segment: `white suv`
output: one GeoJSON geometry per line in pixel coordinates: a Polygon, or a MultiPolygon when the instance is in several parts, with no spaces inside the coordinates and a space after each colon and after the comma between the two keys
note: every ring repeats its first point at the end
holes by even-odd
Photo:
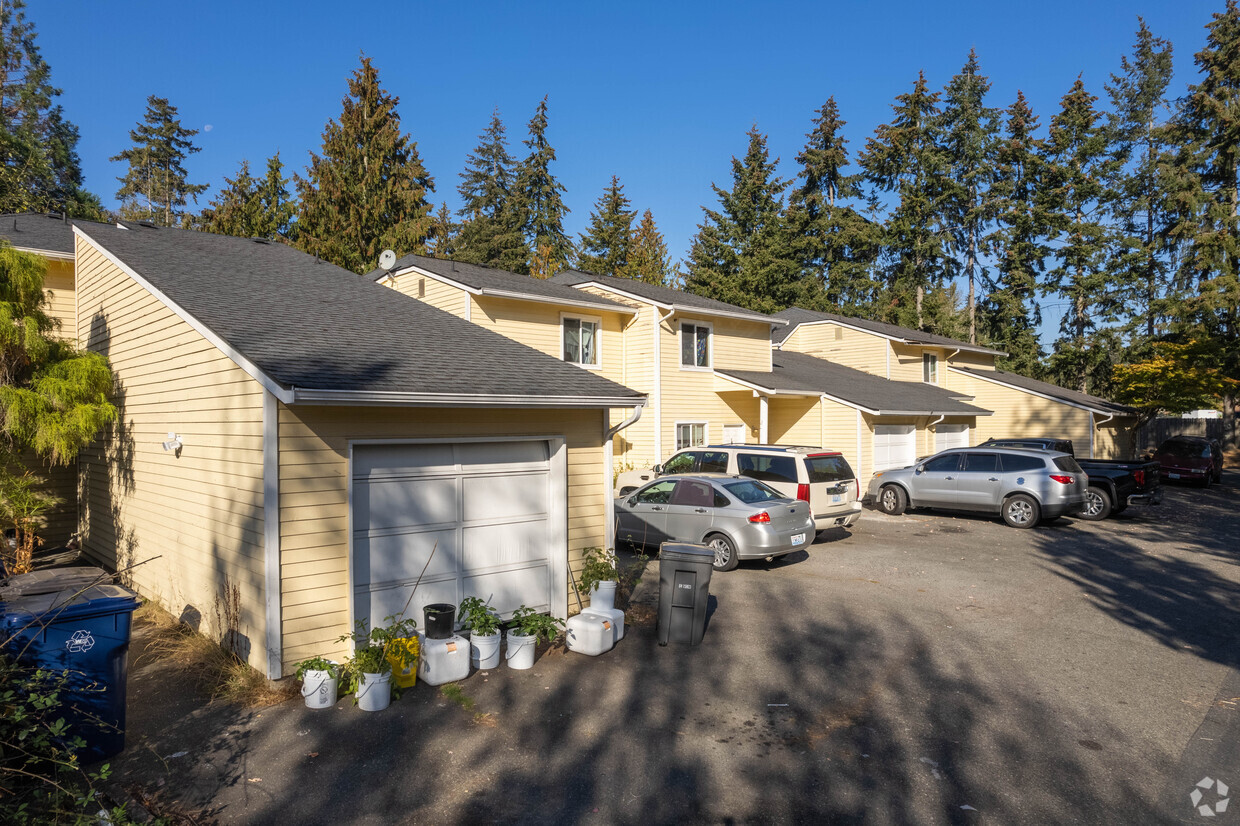
{"type": "Polygon", "coordinates": [[[620,475],[617,480],[617,496],[625,496],[646,482],[660,475],[715,472],[746,476],[764,482],[789,498],[808,502],[814,517],[816,530],[854,525],[860,517],[862,507],[859,484],[852,469],[841,453],[817,447],[727,444],[686,448],[674,454],[664,463],[647,470],[631,471],[620,475]]]}

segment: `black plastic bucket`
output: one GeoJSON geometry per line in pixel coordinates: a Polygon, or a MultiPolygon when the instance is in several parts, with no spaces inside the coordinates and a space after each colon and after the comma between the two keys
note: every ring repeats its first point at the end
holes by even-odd
{"type": "Polygon", "coordinates": [[[451,604],[443,603],[427,604],[424,608],[425,636],[430,639],[449,639],[453,634],[456,607],[451,604]]]}

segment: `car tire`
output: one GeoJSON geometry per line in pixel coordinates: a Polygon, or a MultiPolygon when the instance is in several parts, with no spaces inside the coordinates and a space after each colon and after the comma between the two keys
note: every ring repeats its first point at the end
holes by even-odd
{"type": "Polygon", "coordinates": [[[739,557],[734,542],[724,535],[716,533],[707,537],[705,542],[715,554],[713,565],[715,570],[723,572],[734,570],[739,564],[739,557]]]}
{"type": "Polygon", "coordinates": [[[1101,521],[1107,518],[1113,511],[1113,504],[1110,494],[1102,488],[1097,486],[1088,486],[1086,493],[1086,504],[1077,514],[1080,518],[1091,521],[1101,521]]]}
{"type": "Polygon", "coordinates": [[[1033,528],[1040,520],[1040,506],[1034,498],[1025,494],[1015,494],[1004,501],[1001,512],[1004,522],[1010,527],[1022,529],[1033,528]]]}
{"type": "Polygon", "coordinates": [[[886,514],[896,516],[903,514],[908,505],[908,497],[902,488],[893,484],[882,487],[878,494],[876,503],[879,510],[886,514]]]}

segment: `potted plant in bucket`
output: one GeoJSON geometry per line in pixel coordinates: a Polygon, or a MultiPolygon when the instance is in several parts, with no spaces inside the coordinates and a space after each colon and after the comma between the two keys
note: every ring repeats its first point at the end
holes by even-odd
{"type": "Polygon", "coordinates": [[[498,616],[478,597],[466,597],[460,604],[460,614],[463,624],[470,629],[471,663],[474,668],[481,670],[496,668],[500,663],[500,637],[498,616]]]}
{"type": "Polygon", "coordinates": [[[373,629],[370,635],[370,642],[382,646],[387,660],[391,667],[393,684],[398,698],[402,689],[414,687],[416,680],[420,645],[416,630],[417,624],[415,619],[398,619],[399,614],[385,618],[385,627],[373,629]]]}
{"type": "Polygon", "coordinates": [[[507,632],[507,641],[506,656],[509,667],[515,669],[529,669],[534,665],[536,643],[541,639],[548,641],[552,640],[564,626],[565,620],[542,614],[522,604],[514,613],[511,621],[512,625],[507,632]]]}
{"type": "Polygon", "coordinates": [[[591,607],[609,609],[613,608],[619,576],[614,552],[597,547],[584,548],[584,561],[577,587],[579,593],[590,595],[591,607]]]}
{"type": "Polygon", "coordinates": [[[352,640],[355,647],[354,654],[347,662],[344,667],[350,686],[355,691],[355,702],[363,711],[381,711],[390,704],[392,688],[392,666],[388,660],[383,629],[373,629],[367,634],[364,621],[359,620],[354,634],[341,636],[340,642],[352,640]]]}
{"type": "Polygon", "coordinates": [[[336,702],[338,694],[338,681],[340,674],[338,663],[316,655],[297,664],[296,676],[302,683],[301,693],[308,708],[317,709],[332,707],[336,702]]]}

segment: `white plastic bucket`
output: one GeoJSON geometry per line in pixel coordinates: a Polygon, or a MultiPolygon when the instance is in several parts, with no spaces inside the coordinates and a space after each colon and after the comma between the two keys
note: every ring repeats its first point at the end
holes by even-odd
{"type": "Polygon", "coordinates": [[[510,630],[506,634],[506,655],[507,663],[510,668],[522,670],[532,668],[535,661],[536,637],[517,634],[510,630]]]}
{"type": "Polygon", "coordinates": [[[363,673],[356,694],[359,707],[364,711],[379,711],[387,708],[390,703],[391,691],[391,672],[381,674],[363,673]]]}
{"type": "Polygon", "coordinates": [[[595,584],[594,588],[591,592],[591,608],[613,609],[614,605],[617,583],[614,581],[601,581],[595,584]]]}
{"type": "Polygon", "coordinates": [[[306,707],[313,709],[328,708],[334,706],[337,701],[338,680],[329,671],[313,670],[307,670],[303,676],[301,691],[306,707]]]}
{"type": "Polygon", "coordinates": [[[483,670],[497,668],[500,663],[500,650],[501,636],[498,631],[491,634],[485,635],[470,633],[471,665],[476,669],[483,670]]]}

